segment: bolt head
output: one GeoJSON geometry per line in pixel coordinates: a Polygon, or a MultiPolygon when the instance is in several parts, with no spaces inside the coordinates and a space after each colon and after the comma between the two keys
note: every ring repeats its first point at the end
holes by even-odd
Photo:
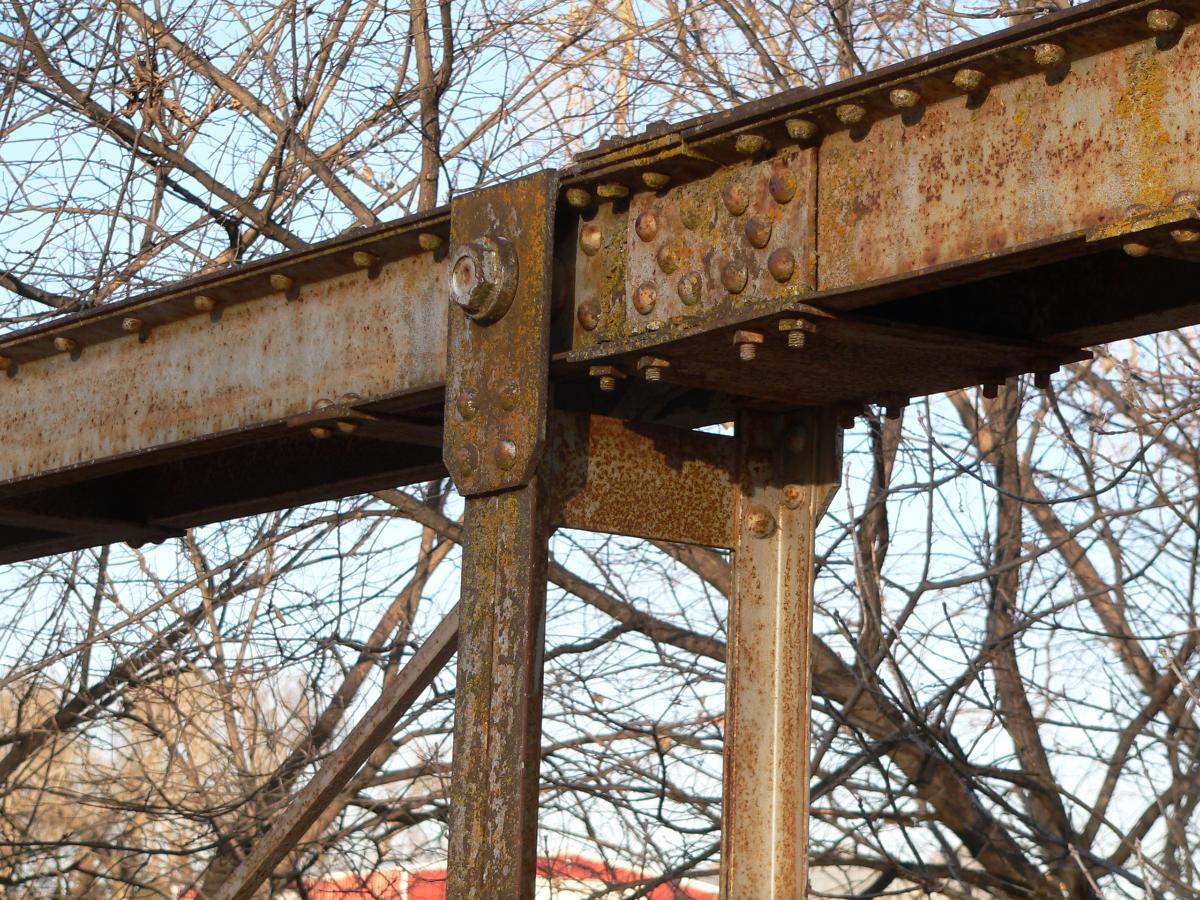
{"type": "Polygon", "coordinates": [[[1148,11],[1146,19],[1148,29],[1155,33],[1171,33],[1180,30],[1182,23],[1182,18],[1179,13],[1167,9],[1158,8],[1148,11]]]}
{"type": "Polygon", "coordinates": [[[596,223],[586,223],[581,226],[579,240],[580,246],[585,254],[591,256],[596,254],[601,248],[603,237],[601,228],[596,223]]]}
{"type": "Polygon", "coordinates": [[[608,375],[600,376],[599,383],[599,387],[602,392],[611,392],[615,391],[617,384],[617,380],[614,376],[608,375]]]}
{"type": "Polygon", "coordinates": [[[747,219],[743,229],[748,242],[757,249],[764,249],[770,241],[772,230],[772,224],[770,220],[762,217],[755,216],[747,219]]]}
{"type": "Polygon", "coordinates": [[[506,439],[502,439],[496,445],[493,450],[493,459],[496,466],[503,471],[508,471],[514,466],[517,460],[517,446],[513,441],[506,439]]]}
{"type": "Polygon", "coordinates": [[[791,279],[795,270],[795,256],[789,249],[780,248],[773,251],[768,257],[767,264],[768,271],[775,280],[780,283],[785,283],[791,279]]]}
{"type": "Polygon", "coordinates": [[[690,272],[680,277],[677,286],[677,293],[682,303],[686,306],[693,306],[700,302],[703,289],[702,279],[698,273],[690,272]]]}
{"type": "Polygon", "coordinates": [[[633,291],[632,301],[635,308],[641,315],[648,315],[654,310],[657,300],[657,294],[655,286],[651,283],[647,282],[640,285],[633,291]]]}
{"type": "Polygon", "coordinates": [[[776,170],[770,177],[768,184],[768,189],[775,201],[781,205],[790,202],[794,197],[798,188],[798,183],[794,174],[786,170],[776,170]]]}
{"type": "Polygon", "coordinates": [[[766,507],[759,505],[752,505],[747,514],[745,520],[747,530],[753,536],[760,539],[769,538],[776,530],[776,523],[774,517],[766,507]]]}
{"type": "Polygon", "coordinates": [[[517,258],[513,245],[506,239],[495,235],[466,243],[458,251],[450,274],[452,299],[475,321],[485,324],[498,320],[506,313],[512,302],[517,280],[517,258]]]}
{"type": "Polygon", "coordinates": [[[739,294],[745,289],[748,278],[748,273],[745,264],[738,260],[730,260],[721,269],[721,281],[727,292],[734,294],[739,294]]]}
{"type": "Polygon", "coordinates": [[[599,315],[596,302],[588,300],[581,304],[577,311],[577,319],[581,327],[586,331],[592,331],[597,328],[599,321],[599,315]]]}
{"type": "Polygon", "coordinates": [[[658,228],[658,222],[656,213],[652,210],[647,210],[639,214],[635,222],[635,231],[637,235],[642,241],[647,242],[652,241],[657,234],[658,228]]]}

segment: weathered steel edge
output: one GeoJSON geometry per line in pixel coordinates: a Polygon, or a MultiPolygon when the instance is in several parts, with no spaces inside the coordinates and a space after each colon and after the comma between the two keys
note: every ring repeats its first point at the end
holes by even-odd
{"type": "MultiPolygon", "coordinates": [[[[598,177],[613,169],[645,163],[645,157],[683,146],[686,142],[735,132],[765,120],[777,121],[783,116],[831,106],[839,101],[877,91],[889,85],[931,74],[1043,38],[1059,36],[1163,4],[1154,0],[1090,0],[1090,2],[850,79],[816,89],[797,89],[724,111],[695,118],[622,141],[604,143],[601,148],[581,154],[577,163],[558,171],[562,190],[598,177]]],[[[78,334],[87,339],[99,322],[109,326],[97,339],[112,340],[111,321],[200,295],[225,291],[229,303],[249,301],[277,290],[268,283],[271,275],[317,263],[332,263],[339,274],[354,268],[349,256],[358,250],[380,251],[391,239],[410,237],[413,245],[389,256],[431,251],[414,243],[418,233],[427,232],[443,243],[449,234],[450,207],[445,207],[342,235],[317,244],[255,261],[236,268],[207,273],[132,298],[65,315],[0,336],[0,368],[53,354],[52,337],[78,334]]],[[[1194,11],[1196,0],[1170,3],[1171,9],[1194,11]]],[[[872,291],[873,284],[853,288],[872,291]]]]}

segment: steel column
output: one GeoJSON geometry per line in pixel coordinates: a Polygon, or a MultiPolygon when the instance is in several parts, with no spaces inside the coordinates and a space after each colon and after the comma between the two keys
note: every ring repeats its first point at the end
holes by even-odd
{"type": "Polygon", "coordinates": [[[734,576],[729,618],[721,894],[730,900],[749,897],[770,900],[805,897],[807,888],[808,819],[812,601],[815,526],[837,488],[840,463],[840,429],[830,411],[814,410],[785,416],[744,413],[738,423],[738,496],[735,506],[734,576]]]}

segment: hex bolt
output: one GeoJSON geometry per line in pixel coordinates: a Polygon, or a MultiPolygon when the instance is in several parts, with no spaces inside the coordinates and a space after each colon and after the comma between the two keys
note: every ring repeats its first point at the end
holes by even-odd
{"type": "Polygon", "coordinates": [[[844,125],[851,126],[862,123],[866,117],[867,111],[865,107],[859,104],[851,104],[849,103],[836,106],[835,115],[839,122],[844,125]]]}
{"type": "Polygon", "coordinates": [[[579,242],[581,248],[585,254],[591,256],[596,254],[601,248],[603,236],[601,228],[596,223],[584,223],[580,230],[579,242]]]}
{"type": "Polygon", "coordinates": [[[655,308],[657,300],[657,294],[656,287],[649,281],[638,286],[634,291],[632,297],[633,304],[638,313],[645,315],[650,314],[655,308]]]}
{"type": "Polygon", "coordinates": [[[437,234],[429,232],[418,233],[418,244],[421,249],[427,252],[433,252],[441,248],[444,242],[443,238],[437,234]]]}
{"type": "Polygon", "coordinates": [[[738,135],[735,141],[735,148],[738,153],[747,156],[757,156],[768,152],[771,148],[771,143],[769,139],[762,135],[750,133],[744,133],[738,135]]]}
{"type": "Polygon", "coordinates": [[[592,203],[592,196],[587,190],[576,187],[566,189],[566,202],[572,207],[578,210],[582,210],[588,208],[592,203]]]}
{"type": "Polygon", "coordinates": [[[920,94],[913,90],[905,88],[897,88],[890,91],[889,96],[889,101],[894,108],[901,109],[911,109],[917,107],[921,100],[920,94]]]}
{"type": "Polygon", "coordinates": [[[618,182],[612,182],[599,185],[596,190],[597,195],[602,199],[613,200],[622,199],[628,196],[630,192],[627,186],[618,182]]]}
{"type": "Polygon", "coordinates": [[[1160,34],[1178,32],[1182,27],[1182,18],[1180,14],[1174,11],[1162,8],[1156,8],[1148,11],[1146,18],[1147,27],[1153,32],[1160,34]]]}
{"type": "Polygon", "coordinates": [[[352,253],[352,262],[357,268],[369,269],[373,268],[380,263],[380,258],[375,254],[368,251],[360,250],[352,253]]]}
{"type": "Polygon", "coordinates": [[[63,353],[69,353],[73,354],[77,352],[81,349],[80,343],[71,337],[54,337],[53,344],[56,350],[63,353]]]}
{"type": "Polygon", "coordinates": [[[728,261],[722,268],[721,275],[722,284],[730,294],[739,294],[745,289],[748,278],[748,273],[745,265],[737,259],[728,261]]]}
{"type": "Polygon", "coordinates": [[[772,230],[772,224],[770,220],[762,217],[755,216],[747,219],[743,229],[748,242],[757,249],[764,249],[770,241],[772,230]]]}
{"type": "Polygon", "coordinates": [[[656,172],[644,172],[641,176],[644,185],[651,190],[660,191],[666,188],[670,182],[670,176],[664,173],[656,172]]]}
{"type": "Polygon", "coordinates": [[[786,248],[778,248],[768,256],[767,267],[770,274],[778,283],[785,283],[791,279],[795,270],[795,258],[793,252],[786,248]]]}
{"type": "Polygon", "coordinates": [[[456,402],[456,409],[458,413],[463,420],[469,421],[474,419],[478,412],[478,407],[477,392],[471,388],[466,388],[459,393],[456,402]]]}
{"type": "Polygon", "coordinates": [[[741,216],[749,206],[750,198],[747,191],[739,184],[734,183],[727,186],[722,192],[722,200],[728,212],[735,216],[741,216]]]}
{"type": "Polygon", "coordinates": [[[656,237],[658,229],[658,222],[656,213],[652,210],[646,210],[639,214],[635,221],[635,231],[640,240],[647,242],[651,241],[656,237]]]}
{"type": "Polygon", "coordinates": [[[330,428],[323,426],[312,426],[309,430],[311,436],[320,440],[324,440],[333,436],[333,432],[330,428]]]}
{"type": "Polygon", "coordinates": [[[450,272],[451,299],[472,319],[482,324],[494,322],[502,318],[511,305],[517,281],[517,257],[511,243],[506,238],[489,235],[466,243],[458,249],[450,272]]]}
{"type": "Polygon", "coordinates": [[[217,301],[209,295],[196,295],[193,299],[193,307],[197,312],[204,313],[212,313],[217,308],[217,301]]]}
{"type": "Polygon", "coordinates": [[[786,204],[794,198],[798,188],[798,183],[794,174],[787,170],[776,170],[770,177],[768,183],[768,189],[774,200],[781,205],[786,204]]]}
{"type": "Polygon", "coordinates": [[[965,93],[973,93],[979,90],[983,86],[986,76],[981,70],[970,68],[964,68],[958,70],[952,78],[952,82],[954,86],[965,93]]]}
{"type": "Polygon", "coordinates": [[[789,137],[797,141],[805,143],[813,141],[820,135],[820,128],[816,123],[808,119],[798,118],[786,119],[785,126],[789,137]]]}
{"type": "Polygon", "coordinates": [[[765,506],[754,504],[748,511],[745,520],[747,531],[756,538],[763,539],[770,537],[776,531],[776,522],[770,511],[765,506]]]}
{"type": "Polygon", "coordinates": [[[789,318],[780,320],[778,324],[778,329],[787,334],[787,344],[790,349],[801,349],[806,345],[807,335],[816,331],[816,325],[804,319],[789,318]]]}
{"type": "Polygon", "coordinates": [[[701,300],[703,284],[700,275],[694,272],[689,272],[680,277],[677,286],[677,292],[682,303],[686,306],[694,306],[701,300]]]}
{"type": "Polygon", "coordinates": [[[801,485],[789,483],[782,488],[781,494],[784,505],[789,509],[795,510],[801,506],[804,500],[804,490],[801,485]]]}
{"type": "Polygon", "coordinates": [[[615,391],[618,381],[626,377],[622,371],[611,365],[596,365],[589,368],[589,376],[594,377],[599,379],[599,387],[602,392],[611,392],[615,391]]]}
{"type": "Polygon", "coordinates": [[[580,304],[577,311],[577,320],[582,328],[586,331],[592,331],[597,328],[599,321],[599,314],[597,308],[597,304],[593,301],[589,300],[580,304]]]}
{"type": "Polygon", "coordinates": [[[661,246],[656,256],[656,260],[661,271],[668,275],[672,274],[679,268],[680,262],[680,254],[678,249],[674,244],[666,243],[661,246]]]}
{"type": "Polygon", "coordinates": [[[733,342],[738,349],[739,360],[748,362],[756,359],[759,345],[763,344],[764,336],[760,333],[751,331],[739,330],[734,333],[733,342]]]}
{"type": "Polygon", "coordinates": [[[1061,65],[1066,59],[1066,50],[1062,45],[1053,43],[1042,43],[1034,46],[1033,51],[1034,63],[1043,68],[1051,68],[1061,65]]]}
{"type": "Polygon", "coordinates": [[[670,366],[669,360],[651,356],[644,356],[639,358],[636,365],[638,370],[646,381],[652,383],[660,381],[662,376],[662,370],[670,366]]]}
{"type": "Polygon", "coordinates": [[[493,460],[496,466],[500,469],[506,471],[510,470],[516,463],[518,453],[516,444],[512,441],[507,439],[501,439],[493,449],[493,460]]]}

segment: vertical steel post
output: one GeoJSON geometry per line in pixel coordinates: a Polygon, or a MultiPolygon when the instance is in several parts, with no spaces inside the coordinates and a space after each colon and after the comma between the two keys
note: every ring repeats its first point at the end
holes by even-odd
{"type": "Polygon", "coordinates": [[[554,173],[542,173],[456,198],[451,212],[451,305],[447,343],[447,386],[444,426],[444,460],[465,503],[448,868],[448,896],[453,900],[483,897],[522,900],[533,894],[541,721],[542,660],[549,524],[538,473],[544,446],[548,405],[549,321],[552,246],[557,180],[554,173]]]}
{"type": "Polygon", "coordinates": [[[743,413],[737,424],[739,492],[735,504],[733,596],[730,601],[727,680],[721,894],[726,899],[783,900],[807,895],[812,598],[815,525],[838,487],[841,437],[835,415],[825,409],[785,415],[743,413]]]}

